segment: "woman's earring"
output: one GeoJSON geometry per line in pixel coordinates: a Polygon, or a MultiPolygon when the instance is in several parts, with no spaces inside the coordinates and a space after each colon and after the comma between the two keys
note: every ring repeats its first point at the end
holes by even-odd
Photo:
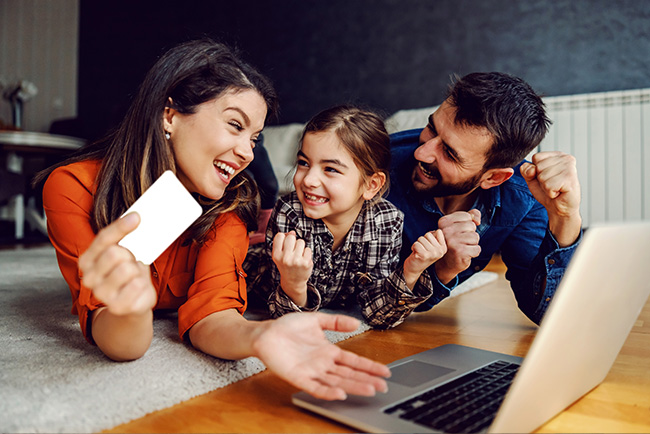
{"type": "Polygon", "coordinates": [[[170,133],[166,131],[165,133],[165,137],[168,141],[169,139],[170,141],[171,135],[170,133]]]}

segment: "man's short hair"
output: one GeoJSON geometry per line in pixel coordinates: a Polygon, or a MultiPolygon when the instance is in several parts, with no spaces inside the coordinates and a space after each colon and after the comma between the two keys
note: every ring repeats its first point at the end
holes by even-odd
{"type": "Polygon", "coordinates": [[[462,125],[487,128],[494,137],[494,143],[487,153],[484,169],[514,167],[526,157],[542,140],[548,131],[551,122],[546,114],[543,101],[526,82],[519,78],[508,74],[495,72],[469,74],[456,80],[450,88],[447,100],[456,110],[455,122],[462,125]]]}

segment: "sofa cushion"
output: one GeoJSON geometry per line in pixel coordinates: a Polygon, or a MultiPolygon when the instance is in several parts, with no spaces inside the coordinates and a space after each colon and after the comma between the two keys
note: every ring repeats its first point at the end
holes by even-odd
{"type": "Polygon", "coordinates": [[[267,149],[269,157],[279,184],[280,194],[293,190],[292,177],[295,164],[299,141],[305,124],[293,123],[279,126],[268,126],[263,129],[264,141],[264,145],[267,149]]]}
{"type": "Polygon", "coordinates": [[[418,128],[422,128],[426,126],[429,115],[433,113],[437,108],[438,106],[423,108],[401,110],[395,113],[388,118],[387,118],[385,122],[387,130],[390,134],[397,132],[418,128]]]}

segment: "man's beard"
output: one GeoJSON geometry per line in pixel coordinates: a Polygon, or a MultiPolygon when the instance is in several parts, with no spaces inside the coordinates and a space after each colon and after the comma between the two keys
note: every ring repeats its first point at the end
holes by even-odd
{"type": "Polygon", "coordinates": [[[413,184],[418,194],[426,198],[462,195],[469,193],[478,187],[480,179],[484,172],[479,173],[473,177],[463,182],[452,184],[443,182],[442,177],[437,167],[433,166],[424,166],[424,163],[415,163],[420,165],[420,170],[424,169],[428,175],[438,181],[436,185],[426,187],[419,185],[415,182],[419,175],[416,175],[416,169],[415,167],[412,176],[413,184]]]}

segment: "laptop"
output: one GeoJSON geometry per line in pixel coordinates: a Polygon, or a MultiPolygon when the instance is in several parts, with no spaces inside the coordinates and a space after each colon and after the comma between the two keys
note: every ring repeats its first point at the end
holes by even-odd
{"type": "Polygon", "coordinates": [[[601,383],[609,371],[650,294],[650,279],[646,273],[650,258],[650,221],[592,226],[586,232],[568,267],[525,358],[521,358],[459,345],[443,345],[389,364],[393,376],[388,380],[389,392],[371,398],[351,396],[345,401],[322,401],[303,392],[293,395],[292,400],[295,405],[367,432],[531,432],[601,383]],[[480,397],[487,388],[487,401],[480,397]]]}

